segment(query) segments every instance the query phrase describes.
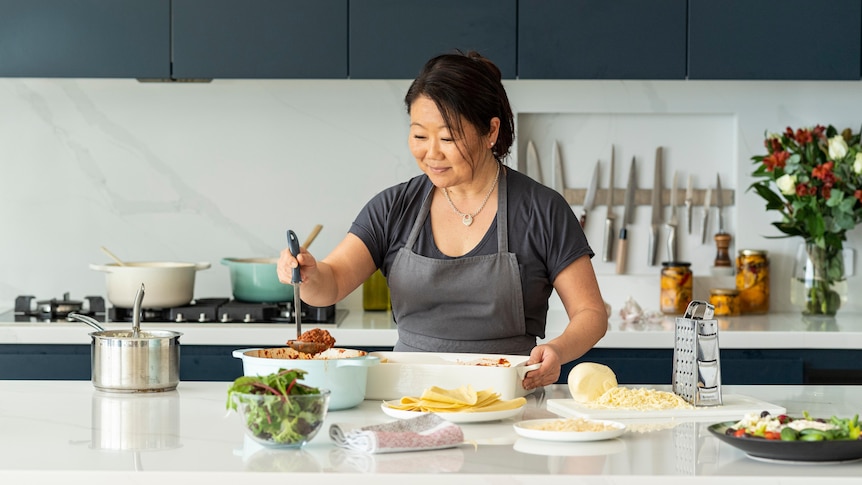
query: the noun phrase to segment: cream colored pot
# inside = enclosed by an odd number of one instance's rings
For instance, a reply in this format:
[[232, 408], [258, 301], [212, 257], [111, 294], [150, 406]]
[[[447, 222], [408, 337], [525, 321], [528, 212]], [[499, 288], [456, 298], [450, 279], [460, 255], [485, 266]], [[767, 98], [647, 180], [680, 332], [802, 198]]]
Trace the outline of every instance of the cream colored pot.
[[122, 308], [133, 308], [136, 291], [143, 284], [147, 287], [146, 308], [170, 308], [188, 304], [193, 298], [196, 272], [210, 268], [210, 262], [195, 263], [173, 262], [126, 262], [122, 266], [116, 263], [90, 265], [91, 269], [106, 272], [107, 298], [114, 306]]

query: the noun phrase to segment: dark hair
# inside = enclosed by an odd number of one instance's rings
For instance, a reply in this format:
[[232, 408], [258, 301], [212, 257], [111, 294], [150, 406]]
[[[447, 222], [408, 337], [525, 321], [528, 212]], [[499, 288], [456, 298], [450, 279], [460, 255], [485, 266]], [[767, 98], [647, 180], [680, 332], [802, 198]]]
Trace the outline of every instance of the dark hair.
[[499, 133], [495, 144], [492, 149], [495, 158], [500, 162], [508, 154], [514, 139], [514, 119], [507, 95], [501, 81], [502, 77], [501, 72], [495, 64], [473, 50], [466, 54], [460, 52], [440, 55], [429, 60], [409, 88], [405, 96], [405, 101], [408, 114], [414, 101], [421, 96], [426, 96], [436, 104], [445, 122], [456, 135], [463, 135], [462, 117], [477, 128], [480, 134], [485, 135], [489, 132], [491, 119], [495, 117], [500, 119]]

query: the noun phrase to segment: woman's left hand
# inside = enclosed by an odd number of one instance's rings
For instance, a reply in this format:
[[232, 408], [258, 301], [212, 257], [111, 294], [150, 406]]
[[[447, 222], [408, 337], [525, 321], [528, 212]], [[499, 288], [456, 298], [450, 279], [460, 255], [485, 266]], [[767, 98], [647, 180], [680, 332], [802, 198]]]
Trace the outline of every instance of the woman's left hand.
[[544, 344], [536, 346], [532, 349], [530, 357], [526, 364], [541, 363], [541, 368], [527, 372], [522, 382], [523, 388], [529, 390], [556, 383], [560, 375], [561, 369], [561, 365], [559, 354], [552, 345]]

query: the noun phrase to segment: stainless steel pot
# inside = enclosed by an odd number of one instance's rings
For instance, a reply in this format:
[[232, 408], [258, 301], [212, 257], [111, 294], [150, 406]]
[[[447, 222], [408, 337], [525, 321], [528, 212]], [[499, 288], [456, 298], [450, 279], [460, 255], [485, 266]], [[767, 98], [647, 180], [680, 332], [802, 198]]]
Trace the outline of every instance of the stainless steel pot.
[[210, 262], [194, 263], [172, 262], [127, 262], [122, 265], [111, 263], [102, 265], [90, 264], [91, 269], [106, 272], [107, 298], [112, 304], [121, 308], [133, 308], [133, 297], [138, 286], [143, 283], [149, 290], [147, 297], [147, 308], [167, 308], [180, 306], [188, 304], [193, 298], [196, 272], [202, 270], [210, 268]]
[[133, 326], [132, 330], [104, 330], [95, 319], [79, 314], [68, 314], [71, 318], [84, 322], [98, 330], [89, 334], [92, 338], [91, 355], [91, 376], [93, 385], [98, 389], [109, 392], [152, 392], [175, 390], [179, 382], [180, 348], [179, 342], [180, 332], [162, 330], [140, 331], [140, 311], [145, 288], [142, 284], [134, 303]]

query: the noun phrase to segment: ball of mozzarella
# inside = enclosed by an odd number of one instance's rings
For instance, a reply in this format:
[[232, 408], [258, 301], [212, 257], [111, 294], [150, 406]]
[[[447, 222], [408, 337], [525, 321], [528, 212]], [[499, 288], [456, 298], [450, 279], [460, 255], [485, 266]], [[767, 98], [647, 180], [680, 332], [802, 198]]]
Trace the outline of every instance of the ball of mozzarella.
[[618, 385], [615, 373], [607, 366], [597, 363], [585, 362], [577, 365], [571, 370], [568, 376], [568, 386], [574, 400], [583, 403], [594, 401], [608, 390], [614, 388]]

